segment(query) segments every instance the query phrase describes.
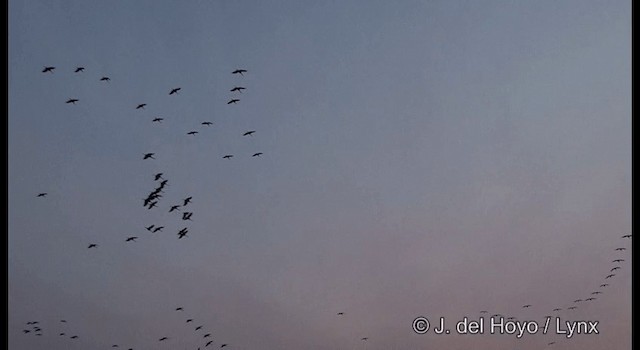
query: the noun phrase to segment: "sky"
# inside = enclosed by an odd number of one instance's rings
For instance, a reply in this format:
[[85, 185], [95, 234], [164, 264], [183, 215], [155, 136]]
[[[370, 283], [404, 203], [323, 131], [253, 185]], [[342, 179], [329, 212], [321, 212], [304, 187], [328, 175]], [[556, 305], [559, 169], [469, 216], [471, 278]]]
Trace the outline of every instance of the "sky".
[[[194, 0], [182, 1], [10, 0], [8, 4], [8, 195], [8, 349], [46, 348], [203, 349], [227, 345], [228, 349], [569, 349], [631, 348], [631, 239], [631, 190], [631, 1], [302, 1]], [[465, 317], [487, 320], [493, 313], [543, 325], [546, 315], [566, 321], [597, 321], [599, 334], [562, 335], [552, 329], [546, 334], [457, 334], [454, 325]], [[411, 325], [416, 317], [427, 317], [434, 327], [443, 316], [452, 334], [416, 334]], [[168, 181], [155, 208], [143, 207], [143, 199], [158, 186], [157, 172]], [[172, 213], [169, 209], [191, 195], [192, 202]], [[155, 233], [145, 230], [150, 224], [165, 229]], [[184, 211], [194, 213], [191, 221], [180, 218]], [[187, 237], [177, 239], [181, 228], [188, 228]]]

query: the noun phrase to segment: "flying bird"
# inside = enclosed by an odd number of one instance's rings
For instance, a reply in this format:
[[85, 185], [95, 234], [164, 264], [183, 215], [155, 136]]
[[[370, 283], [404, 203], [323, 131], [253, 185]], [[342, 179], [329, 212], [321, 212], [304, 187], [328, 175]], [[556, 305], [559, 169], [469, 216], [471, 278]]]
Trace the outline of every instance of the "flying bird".
[[235, 87], [229, 91], [233, 92], [236, 91], [237, 91], [241, 93], [243, 92], [241, 91], [247, 88], [243, 87]]
[[198, 131], [191, 131], [186, 134], [190, 135], [194, 135], [198, 133]]
[[50, 72], [52, 73], [55, 68], [56, 67], [50, 66], [45, 66], [43, 70], [42, 71], [43, 73]]
[[205, 346], [206, 347], [210, 345], [213, 341], [208, 341]]
[[178, 307], [174, 310], [179, 311], [183, 311], [183, 308], [182, 307]]
[[532, 306], [529, 304], [525, 305], [524, 304], [523, 308], [528, 308]]
[[63, 333], [59, 333], [59, 336], [64, 336], [65, 335], [64, 331]]
[[146, 103], [142, 103], [144, 104], [140, 104], [135, 108], [138, 109], [144, 109], [144, 108], [146, 105]]
[[64, 323], [68, 322], [65, 320], [60, 320], [60, 322]]
[[127, 237], [126, 242], [132, 241], [136, 242], [135, 241], [138, 237], [133, 236], [128, 238]]
[[28, 334], [26, 333], [30, 333], [30, 330], [25, 329], [24, 331], [23, 329], [23, 333]]
[[608, 275], [604, 278], [607, 279], [615, 276], [615, 274], [611, 274], [609, 275]]
[[203, 125], [209, 126], [213, 124], [213, 123], [209, 121], [205, 121], [205, 122], [200, 123]]
[[227, 346], [227, 344], [223, 344], [219, 347], [222, 348]]
[[49, 194], [47, 193], [40, 193], [36, 196], [39, 197], [45, 197]]
[[169, 211], [170, 212], [177, 210], [180, 208], [180, 205], [175, 205], [171, 207]]
[[192, 198], [191, 196], [186, 198], [183, 201], [183, 206], [185, 206], [191, 202]]
[[227, 159], [229, 159], [233, 157], [233, 155], [226, 155], [222, 158]]
[[362, 341], [365, 341], [369, 339], [366, 337], [361, 338]]
[[338, 312], [337, 315], [344, 315], [344, 313], [342, 312]]
[[179, 87], [177, 88], [175, 88], [170, 91], [169, 95], [177, 94], [180, 89], [181, 91], [181, 88]]
[[83, 67], [77, 67], [74, 72], [76, 73], [84, 71], [85, 68]]
[[161, 226], [156, 228], [153, 230], [153, 233], [157, 232], [162, 231], [162, 229], [165, 227]]
[[162, 177], [163, 173], [158, 173], [154, 175], [154, 181], [158, 181], [158, 180], [162, 179]]
[[148, 158], [154, 159], [156, 159], [152, 156], [156, 153], [146, 153], [144, 156], [143, 160], [150, 159]]
[[601, 284], [600, 286], [601, 288], [609, 286], [609, 284]]
[[262, 155], [264, 153], [260, 152], [256, 152], [258, 153], [255, 153], [251, 156], [254, 157], [258, 157]]
[[76, 339], [79, 337], [76, 335], [69, 337], [72, 339]]
[[156, 206], [158, 202], [156, 201], [154, 201], [150, 203], [148, 207], [148, 211], [149, 210]]
[[197, 326], [195, 329], [196, 331], [201, 329], [203, 326]]
[[622, 247], [621, 248], [617, 248], [614, 250], [618, 251], [622, 251], [627, 249]]
[[88, 249], [92, 248], [96, 248], [97, 246], [97, 244], [89, 244]]
[[100, 81], [110, 81], [110, 78], [105, 76], [101, 78]]
[[248, 71], [244, 69], [237, 69], [233, 71], [232, 74], [237, 74], [244, 75], [242, 74], [247, 72]]
[[601, 294], [603, 293], [599, 291], [595, 291], [590, 294], [594, 295]]
[[567, 308], [569, 310], [573, 310], [578, 308], [576, 306], [572, 306]]
[[612, 272], [616, 270], [621, 269], [619, 268], [621, 267], [617, 266], [613, 268], [609, 271]]
[[228, 104], [232, 104], [232, 103], [234, 104], [240, 101], [239, 99], [232, 99], [226, 103]]
[[615, 263], [619, 262], [623, 262], [626, 260], [622, 259], [618, 259], [611, 261]]
[[184, 232], [179, 232], [178, 235], [178, 239], [180, 239], [184, 237], [186, 237], [187, 233], [186, 231]]
[[163, 341], [168, 339], [168, 337], [163, 337], [159, 339], [159, 341]]
[[150, 225], [152, 226], [145, 227], [148, 231], [152, 232], [153, 229], [155, 225]]
[[70, 103], [76, 105], [74, 104], [80, 100], [77, 99], [69, 99], [65, 102], [68, 104]]
[[252, 131], [248, 131], [243, 134], [243, 136], [250, 136], [257, 131], [253, 130], [250, 130]]
[[589, 301], [596, 300], [596, 298], [592, 297], [585, 299], [585, 301]]
[[630, 238], [633, 236], [630, 234], [626, 235], [625, 235], [620, 238]]
[[554, 312], [563, 310], [560, 308], [556, 308], [552, 310], [554, 311]]
[[159, 122], [161, 123], [164, 118], [156, 117], [158, 118], [155, 118], [151, 121], [154, 122]]
[[192, 322], [194, 320], [190, 319], [188, 319], [187, 318], [186, 323]]
[[575, 301], [574, 299], [574, 303], [582, 302], [584, 300], [580, 299], [576, 299]]
[[206, 334], [205, 334], [203, 338], [206, 338], [212, 336], [210, 335], [212, 334], [208, 333]]

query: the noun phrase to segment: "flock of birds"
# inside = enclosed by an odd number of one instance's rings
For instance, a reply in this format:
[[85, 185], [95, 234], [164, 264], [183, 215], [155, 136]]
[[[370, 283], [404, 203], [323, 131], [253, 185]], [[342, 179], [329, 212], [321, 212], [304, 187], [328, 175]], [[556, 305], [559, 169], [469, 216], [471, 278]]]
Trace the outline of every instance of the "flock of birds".
[[[551, 311], [557, 315], [564, 310], [575, 310], [583, 303], [588, 303], [597, 300], [599, 295], [603, 294], [605, 290], [609, 285], [608, 280], [616, 276], [615, 272], [621, 269], [625, 259], [617, 257], [611, 261], [613, 265], [601, 284], [586, 297], [574, 299], [568, 306], [555, 308]], [[143, 206], [149, 210], [158, 208], [169, 181], [164, 178], [164, 173], [160, 172], [152, 175], [156, 187], [143, 199]], [[194, 198], [190, 195], [185, 197], [178, 203], [168, 204], [168, 213], [181, 212], [181, 222], [192, 221], [193, 212], [188, 210]], [[204, 325], [193, 326], [193, 332], [198, 333], [202, 343], [196, 349], [206, 348], [213, 345], [212, 332], [206, 331]], [[43, 333], [39, 320], [26, 322], [27, 327], [21, 331], [25, 334], [30, 334], [42, 337]], [[79, 339], [78, 335], [61, 328], [57, 335], [61, 337], [67, 337], [74, 340]], [[145, 227], [148, 232], [155, 233], [161, 232], [166, 227], [155, 223]], [[177, 232], [178, 239], [186, 238], [190, 228], [186, 226]], [[143, 155], [142, 160], [155, 160], [156, 153], [150, 152]], [[229, 92], [234, 93], [242, 93], [246, 88], [242, 86], [235, 86]], [[166, 342], [172, 340], [171, 336], [159, 336], [156, 342]], [[230, 73], [243, 76], [248, 71], [244, 69], [236, 69]], [[518, 320], [515, 316], [506, 317], [498, 312], [491, 317], [502, 317], [508, 320]], [[177, 87], [169, 91], [169, 96], [178, 94], [183, 88]], [[51, 73], [57, 68], [53, 66], [47, 66], [41, 72], [46, 73]], [[240, 98], [234, 97], [228, 101], [227, 105], [240, 103]], [[126, 237], [125, 242], [134, 242], [140, 237], [136, 236]], [[80, 100], [76, 98], [71, 98], [66, 101], [67, 104], [76, 104]], [[248, 129], [242, 136], [251, 136], [257, 131]], [[93, 242], [88, 244], [88, 249], [99, 248], [98, 244]], [[151, 122], [161, 124], [164, 118], [156, 117]], [[209, 121], [205, 121], [200, 124], [206, 128], [214, 124]], [[78, 67], [73, 71], [78, 74], [84, 71], [85, 67]], [[191, 130], [186, 135], [193, 136], [199, 134], [197, 130]], [[145, 109], [146, 103], [136, 105], [136, 110]], [[186, 324], [196, 324], [193, 318], [186, 318]], [[226, 154], [221, 158], [226, 159], [234, 158], [234, 154]], [[109, 82], [111, 78], [104, 76], [98, 80], [105, 82]], [[522, 310], [532, 308], [531, 304], [521, 305]], [[614, 250], [621, 253], [628, 248], [618, 247]], [[46, 197], [49, 193], [41, 192], [36, 197]], [[260, 157], [263, 152], [255, 152], [252, 157]], [[184, 312], [183, 307], [176, 307], [175, 312]], [[480, 310], [480, 315], [489, 314], [488, 310]], [[219, 347], [224, 348], [230, 345], [220, 342]], [[629, 239], [633, 236], [630, 234], [622, 236], [623, 239]], [[336, 314], [340, 317], [344, 317], [345, 313], [341, 311]], [[360, 338], [361, 341], [369, 341], [369, 336]], [[556, 344], [555, 340], [546, 344], [550, 346]], [[67, 325], [67, 320], [60, 320], [61, 324]], [[112, 348], [119, 348], [120, 344], [113, 344]], [[127, 350], [134, 350], [130, 346]], [[552, 317], [546, 314], [545, 318]]]

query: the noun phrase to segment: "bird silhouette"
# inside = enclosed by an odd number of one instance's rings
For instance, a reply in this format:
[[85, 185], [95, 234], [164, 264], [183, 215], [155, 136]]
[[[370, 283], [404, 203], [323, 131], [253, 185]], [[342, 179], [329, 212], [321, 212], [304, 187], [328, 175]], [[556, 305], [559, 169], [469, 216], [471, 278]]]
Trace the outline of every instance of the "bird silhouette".
[[181, 91], [181, 88], [179, 87], [177, 88], [175, 88], [170, 91], [169, 95], [177, 94], [180, 89]]
[[60, 320], [60, 322], [64, 323], [68, 322], [65, 320]]
[[191, 131], [186, 134], [190, 135], [195, 135], [199, 132], [197, 131]]
[[344, 313], [342, 312], [338, 312], [337, 315], [344, 315]]
[[183, 311], [183, 308], [182, 307], [178, 307], [174, 310], [179, 311]]
[[89, 244], [88, 249], [93, 248], [97, 248], [98, 245], [96, 244]]
[[150, 203], [148, 207], [148, 211], [149, 210], [156, 206], [158, 202], [156, 201], [154, 201]]
[[616, 270], [621, 269], [619, 268], [621, 267], [617, 266], [613, 268], [609, 271], [612, 272]]
[[77, 99], [69, 99], [65, 102], [68, 104], [70, 103], [76, 105], [74, 104], [80, 100]]
[[164, 341], [168, 339], [168, 337], [163, 337], [158, 340], [160, 341]]
[[197, 326], [195, 329], [196, 331], [201, 329], [203, 326], [201, 325], [202, 326]]
[[163, 173], [158, 173], [154, 175], [154, 181], [157, 181], [163, 179], [162, 177]]
[[532, 307], [530, 306], [532, 305], [528, 304], [521, 307], [526, 308]]
[[78, 339], [78, 336], [76, 335], [69, 337], [72, 339]]
[[213, 124], [213, 123], [209, 121], [205, 121], [205, 122], [200, 123], [203, 125], [209, 126]]
[[232, 99], [226, 103], [228, 104], [232, 104], [232, 103], [234, 104], [240, 101], [239, 99]]
[[47, 193], [40, 193], [36, 196], [39, 197], [45, 197], [49, 194]]
[[206, 347], [207, 347], [214, 341], [208, 341], [205, 346]]
[[232, 92], [238, 91], [238, 92], [242, 93], [242, 90], [246, 89], [245, 87], [241, 87], [237, 86], [230, 90]]
[[208, 333], [206, 334], [205, 334], [203, 338], [206, 338], [212, 336], [210, 335], [212, 334]]
[[83, 67], [77, 67], [74, 72], [76, 73], [84, 71], [85, 68]]
[[221, 348], [225, 347], [229, 344], [223, 344], [219, 347]]
[[156, 228], [152, 231], [155, 233], [156, 232], [163, 231], [161, 230], [165, 227], [161, 226]]
[[187, 318], [186, 323], [193, 322], [193, 320], [192, 319], [188, 319]]
[[253, 130], [250, 130], [252, 131], [248, 131], [243, 134], [243, 136], [250, 136], [257, 131]]
[[161, 123], [164, 118], [160, 118], [159, 117], [155, 118], [151, 121], [154, 122], [159, 122]]
[[603, 288], [609, 286], [609, 284], [601, 284], [600, 287]]
[[554, 312], [563, 310], [560, 308], [556, 308], [552, 310], [554, 311]]
[[255, 153], [251, 156], [254, 157], [258, 157], [262, 155], [264, 153], [260, 152], [256, 152], [258, 153]]
[[26, 334], [32, 332], [29, 330], [25, 329], [26, 330], [22, 330], [24, 331], [22, 332]]
[[148, 158], [152, 159], [156, 159], [152, 156], [156, 153], [146, 153], [143, 158], [143, 160], [150, 159]]
[[633, 236], [630, 234], [626, 235], [624, 235], [620, 238], [630, 238]]
[[186, 198], [183, 201], [183, 206], [185, 206], [191, 202], [192, 198], [191, 196]]
[[60, 335], [58, 336], [63, 336], [66, 334], [63, 332], [58, 334]]
[[614, 250], [618, 251], [622, 251], [626, 250], [626, 248], [620, 247], [621, 248], [617, 248]]
[[144, 109], [144, 108], [146, 105], [146, 103], [141, 104], [137, 105], [136, 109]]
[[233, 155], [226, 155], [222, 158], [227, 159], [229, 159], [233, 157]]
[[126, 242], [134, 241], [135, 242], [138, 237], [133, 236], [128, 238], [127, 237]]
[[615, 276], [615, 274], [612, 274], [608, 275], [604, 278], [607, 279], [611, 278]]
[[590, 294], [595, 295], [601, 294], [603, 293], [599, 291], [595, 291]]
[[101, 78], [100, 81], [107, 81], [107, 82], [111, 80], [109, 77], [108, 77], [105, 76]]
[[611, 261], [615, 263], [621, 262], [623, 262], [626, 260], [622, 259], [618, 259]]
[[180, 206], [181, 205], [175, 205], [171, 207], [169, 211], [170, 212], [177, 210], [179, 210]]
[[367, 341], [368, 339], [368, 337], [364, 337], [360, 339], [363, 341]]
[[248, 71], [244, 69], [237, 69], [233, 71], [232, 74], [239, 74], [243, 76], [243, 73], [245, 73]]
[[576, 299], [575, 301], [574, 299], [574, 303], [582, 302], [584, 300], [580, 299]]
[[597, 299], [598, 298], [591, 297], [584, 300], [587, 301], [592, 301]]
[[569, 310], [573, 310], [578, 308], [576, 306], [572, 306], [567, 308]]
[[42, 71], [43, 73], [50, 72], [52, 73], [53, 71], [56, 67], [52, 66], [45, 66], [43, 70]]

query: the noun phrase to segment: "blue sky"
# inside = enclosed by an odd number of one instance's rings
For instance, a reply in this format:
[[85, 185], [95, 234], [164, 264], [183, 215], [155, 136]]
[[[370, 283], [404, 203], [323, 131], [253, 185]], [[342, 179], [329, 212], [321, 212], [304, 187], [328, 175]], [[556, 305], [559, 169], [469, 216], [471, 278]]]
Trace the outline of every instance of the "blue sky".
[[[446, 348], [539, 349], [554, 341], [564, 349], [630, 348], [631, 337], [630, 240], [620, 237], [631, 232], [631, 1], [406, 1], [399, 3], [384, 1], [9, 1], [9, 347], [66, 349], [119, 346], [126, 349], [203, 348], [203, 337], [185, 319], [190, 318], [211, 332], [215, 347], [227, 342], [230, 349], [399, 349]], [[541, 319], [557, 306], [566, 309], [558, 316], [573, 320], [599, 320], [600, 333], [563, 340], [559, 336], [537, 334], [517, 340], [512, 336], [415, 335], [411, 321], [421, 315], [453, 322], [484, 310], [525, 319]], [[611, 270], [615, 258], [627, 258], [598, 299], [566, 312], [574, 299], [589, 297]], [[169, 183], [156, 209], [144, 209], [142, 201], [157, 185], [152, 176], [161, 171]], [[191, 195], [192, 223], [167, 209]], [[26, 321], [40, 320], [43, 336], [22, 333]], [[178, 241], [176, 232], [188, 226], [189, 236]], [[166, 228], [155, 234], [144, 229], [152, 224]], [[242, 77], [230, 73], [237, 68], [248, 69]], [[236, 85], [248, 88], [242, 93], [228, 91]], [[142, 160], [147, 152], [154, 152], [156, 160]], [[42, 73], [43, 66], [55, 66], [53, 73]], [[72, 97], [80, 100], [74, 105], [63, 103]]]

